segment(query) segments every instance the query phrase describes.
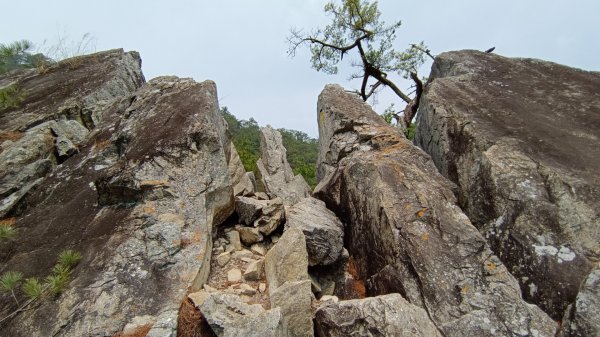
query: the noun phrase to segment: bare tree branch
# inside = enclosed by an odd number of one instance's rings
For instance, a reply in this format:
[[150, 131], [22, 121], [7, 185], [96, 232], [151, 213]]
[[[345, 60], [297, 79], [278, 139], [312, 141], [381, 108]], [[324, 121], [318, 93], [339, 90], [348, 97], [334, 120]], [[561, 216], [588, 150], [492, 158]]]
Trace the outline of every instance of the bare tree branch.
[[424, 49], [419, 46], [415, 44], [411, 44], [411, 48], [412, 48], [416, 49], [424, 53], [429, 56], [432, 60], [435, 60], [435, 56], [432, 55], [430, 50], [428, 49]]

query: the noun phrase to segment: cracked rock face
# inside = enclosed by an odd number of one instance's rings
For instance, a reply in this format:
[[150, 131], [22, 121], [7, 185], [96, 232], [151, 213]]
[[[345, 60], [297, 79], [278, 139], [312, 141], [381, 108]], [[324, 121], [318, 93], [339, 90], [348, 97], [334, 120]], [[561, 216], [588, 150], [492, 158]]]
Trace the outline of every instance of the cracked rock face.
[[400, 294], [391, 294], [375, 297], [337, 302], [328, 302], [318, 308], [315, 314], [316, 329], [318, 336], [325, 337], [386, 337], [390, 336], [405, 337], [438, 337], [442, 336], [433, 323], [429, 319], [425, 310], [408, 302]]
[[[7, 251], [2, 251], [0, 273], [10, 270], [20, 271], [27, 277], [48, 275], [60, 251], [70, 249], [82, 252], [83, 259], [73, 273], [71, 282], [63, 294], [53, 300], [41, 300], [36, 309], [23, 312], [0, 326], [0, 336], [112, 336], [141, 322], [152, 326], [148, 336], [175, 336], [179, 306], [188, 290], [197, 291], [208, 278], [212, 245], [212, 228], [231, 215], [234, 209], [232, 180], [228, 172], [231, 144], [218, 108], [216, 86], [212, 81], [197, 83], [192, 80], [173, 77], [159, 77], [100, 111], [101, 120], [76, 153], [67, 159], [47, 178], [39, 183], [24, 202], [21, 215], [16, 217], [18, 235]], [[2, 293], [0, 305], [3, 312], [13, 305]]]
[[361, 278], [366, 281], [368, 296], [398, 293], [411, 303], [424, 309], [433, 323], [444, 336], [555, 336], [557, 324], [539, 308], [523, 301], [517, 281], [493, 253], [483, 237], [459, 208], [450, 182], [438, 173], [429, 156], [406, 140], [397, 130], [390, 126], [357, 97], [344, 91], [341, 86], [327, 85], [320, 95], [318, 105], [319, 136], [320, 148], [318, 167], [320, 181], [314, 193], [335, 212], [346, 226], [345, 239], [348, 251], [355, 261]]
[[261, 128], [261, 157], [257, 162], [257, 166], [261, 176], [261, 181], [265, 188], [268, 195], [272, 198], [280, 197], [286, 205], [292, 205], [304, 198], [310, 196], [310, 188], [304, 179], [300, 174], [294, 175], [292, 169], [287, 161], [286, 150], [282, 143], [281, 134], [270, 126]]
[[431, 79], [421, 99], [415, 142], [431, 155], [440, 172], [457, 184], [459, 203], [474, 224], [487, 239], [492, 249], [518, 280], [524, 297], [542, 308], [556, 320], [560, 320], [566, 307], [575, 300], [579, 287], [600, 255], [600, 149], [597, 145], [600, 138], [600, 74], [578, 70], [547, 62], [529, 59], [511, 59], [492, 54], [469, 51], [460, 51], [440, 54], [433, 65]]
[[306, 246], [308, 253], [309, 266], [322, 265], [330, 265], [338, 260], [342, 254], [344, 226], [333, 212], [327, 209], [324, 203], [320, 200], [311, 197], [303, 199], [294, 205], [289, 207], [286, 213], [286, 228], [297, 228], [303, 231], [306, 238]]
[[46, 73], [40, 73], [36, 70], [14, 71], [0, 76], [0, 88], [10, 85], [17, 85], [23, 92], [23, 100], [18, 107], [0, 111], [0, 218], [19, 214], [21, 200], [26, 197], [30, 190], [39, 185], [48, 174], [54, 170], [56, 166], [75, 154], [85, 143], [89, 134], [103, 118], [103, 112], [105, 107], [129, 95], [145, 82], [141, 69], [141, 60], [137, 52], [128, 52], [118, 49], [65, 60], [47, 69]]

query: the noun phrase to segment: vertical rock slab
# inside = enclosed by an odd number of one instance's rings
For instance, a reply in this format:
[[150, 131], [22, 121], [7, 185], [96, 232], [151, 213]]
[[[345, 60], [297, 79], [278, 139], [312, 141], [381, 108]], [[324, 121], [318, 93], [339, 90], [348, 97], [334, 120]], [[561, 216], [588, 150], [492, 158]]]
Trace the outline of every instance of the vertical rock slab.
[[428, 155], [414, 146], [356, 96], [345, 92], [341, 86], [327, 85], [319, 97], [318, 106], [319, 137], [320, 147], [318, 169], [320, 181], [314, 193], [346, 224], [345, 237], [346, 247], [356, 263], [361, 278], [367, 281], [367, 295], [380, 295], [392, 292], [399, 293], [411, 303], [423, 308], [444, 336], [555, 336], [557, 324], [537, 307], [523, 301], [517, 282], [490, 249], [482, 236], [457, 206], [450, 182], [440, 175]]
[[491, 247], [518, 280], [525, 298], [541, 307], [557, 321], [561, 318], [566, 307], [575, 300], [579, 287], [592, 267], [600, 258], [600, 99], [600, 73], [588, 72], [534, 59], [512, 59], [492, 54], [473, 51], [459, 51], [440, 54], [433, 65], [429, 83], [421, 99], [415, 142], [431, 155], [440, 172], [457, 184], [459, 203], [474, 224], [487, 239]]
[[[114, 103], [100, 113], [103, 117], [87, 144], [61, 165], [26, 198], [28, 206], [23, 214], [16, 218], [17, 236], [11, 250], [1, 256], [0, 273], [10, 270], [20, 271], [27, 277], [36, 276], [42, 278], [49, 274], [59, 252], [68, 248], [81, 252], [83, 257], [64, 293], [55, 298], [38, 300], [34, 310], [26, 310], [0, 325], [0, 336], [113, 336], [126, 328], [135, 330], [138, 321], [151, 326], [148, 336], [175, 336], [178, 310], [188, 290], [198, 290], [208, 277], [212, 244], [212, 228], [233, 213], [233, 186], [228, 172], [227, 149], [230, 145], [224, 121], [219, 112], [215, 82], [196, 83], [192, 80], [173, 77], [159, 77], [149, 82], [131, 95]], [[14, 304], [2, 295], [0, 302], [1, 311], [13, 310]]]
[[311, 282], [308, 273], [308, 254], [306, 248], [306, 242], [303, 232], [297, 228], [288, 228], [279, 240], [267, 253], [265, 257], [265, 273], [269, 288], [269, 295], [272, 308], [280, 307], [281, 309], [285, 330], [289, 336], [306, 337], [313, 336], [313, 325], [311, 303], [312, 299]]
[[442, 336], [423, 309], [408, 302], [399, 294], [388, 294], [369, 298], [327, 303], [318, 308], [315, 314], [316, 333], [321, 337], [414, 337], [438, 337]]
[[283, 199], [286, 204], [291, 205], [306, 197], [310, 196], [310, 188], [302, 176], [298, 175], [294, 176], [292, 169], [287, 161], [286, 150], [282, 143], [282, 138], [279, 132], [268, 125], [268, 126], [261, 128], [261, 157], [257, 162], [258, 169], [261, 176], [261, 180], [267, 192], [271, 198], [279, 197]]
[[19, 202], [58, 165], [79, 151], [85, 144], [89, 132], [95, 129], [102, 119], [106, 107], [121, 99], [128, 97], [145, 82], [141, 69], [141, 60], [137, 52], [125, 52], [121, 49], [111, 50], [64, 60], [41, 71], [34, 69], [15, 71], [0, 75], [0, 88], [12, 86], [19, 88], [22, 99], [18, 106], [0, 110], [0, 218], [15, 215], [26, 206]]

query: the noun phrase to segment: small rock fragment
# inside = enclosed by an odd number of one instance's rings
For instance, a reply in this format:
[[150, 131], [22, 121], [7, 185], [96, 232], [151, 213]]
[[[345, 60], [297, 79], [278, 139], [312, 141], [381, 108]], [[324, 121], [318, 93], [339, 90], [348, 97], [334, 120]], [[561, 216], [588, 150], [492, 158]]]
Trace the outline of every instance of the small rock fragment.
[[239, 234], [240, 239], [241, 241], [244, 245], [249, 246], [255, 243], [263, 241], [264, 237], [263, 236], [257, 228], [253, 227], [246, 227], [240, 226], [236, 228], [236, 230]]
[[244, 279], [251, 281], [257, 281], [261, 279], [262, 271], [263, 273], [263, 268], [264, 260], [262, 259], [249, 263], [244, 273]]
[[229, 262], [231, 258], [231, 254], [228, 252], [224, 252], [220, 254], [219, 254], [216, 259], [219, 266], [223, 267], [224, 266]]
[[242, 295], [253, 296], [255, 293], [256, 295], [256, 289], [253, 287], [247, 284], [244, 283], [240, 285], [240, 292]]
[[229, 270], [227, 274], [227, 280], [230, 282], [237, 283], [235, 282], [240, 282], [242, 278], [242, 273], [240, 269], [236, 268]]
[[237, 251], [241, 250], [242, 248], [239, 232], [235, 230], [230, 230], [232, 231], [227, 232], [227, 236], [229, 241], [229, 245], [233, 246], [234, 250]]
[[259, 255], [263, 256], [267, 253], [267, 249], [266, 248], [263, 244], [259, 243], [255, 244], [254, 243], [251, 247], [251, 251]]

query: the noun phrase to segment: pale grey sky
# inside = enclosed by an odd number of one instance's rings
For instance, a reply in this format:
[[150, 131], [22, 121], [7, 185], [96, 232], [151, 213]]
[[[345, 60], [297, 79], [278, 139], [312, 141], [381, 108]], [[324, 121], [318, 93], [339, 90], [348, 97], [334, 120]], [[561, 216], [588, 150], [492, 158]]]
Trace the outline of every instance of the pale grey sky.
[[[3, 4], [3, 18], [0, 22], [0, 43], [26, 38], [41, 46], [46, 39], [46, 46], [52, 45], [61, 36], [76, 41], [89, 32], [96, 40], [95, 47], [97, 51], [115, 48], [140, 51], [143, 62], [143, 71], [147, 80], [160, 75], [174, 75], [193, 78], [198, 81], [212, 79], [217, 83], [221, 106], [227, 106], [238, 118], [247, 119], [253, 116], [260, 124], [301, 130], [317, 137], [316, 110], [317, 96], [325, 84], [336, 82], [348, 87], [358, 87], [360, 83], [346, 81], [348, 73], [332, 76], [316, 72], [310, 68], [308, 51], [303, 50], [294, 58], [288, 57], [285, 39], [291, 27], [310, 29], [329, 22], [322, 9], [326, 1], [308, 0], [186, 0], [155, 1], [127, 0], [84, 1], [80, 0], [42, 0], [14, 1]], [[405, 49], [410, 43], [424, 40], [434, 54], [449, 50], [470, 49], [484, 50], [495, 45], [498, 55], [540, 58], [588, 70], [600, 71], [600, 0], [507, 0], [499, 1], [477, 0], [440, 0], [418, 1], [380, 0], [379, 7], [386, 22], [402, 19], [404, 26], [397, 32], [396, 49]], [[375, 108], [381, 113], [392, 101], [403, 107], [402, 102], [393, 95], [382, 93]], [[421, 75], [428, 75], [428, 65], [421, 70]]]

